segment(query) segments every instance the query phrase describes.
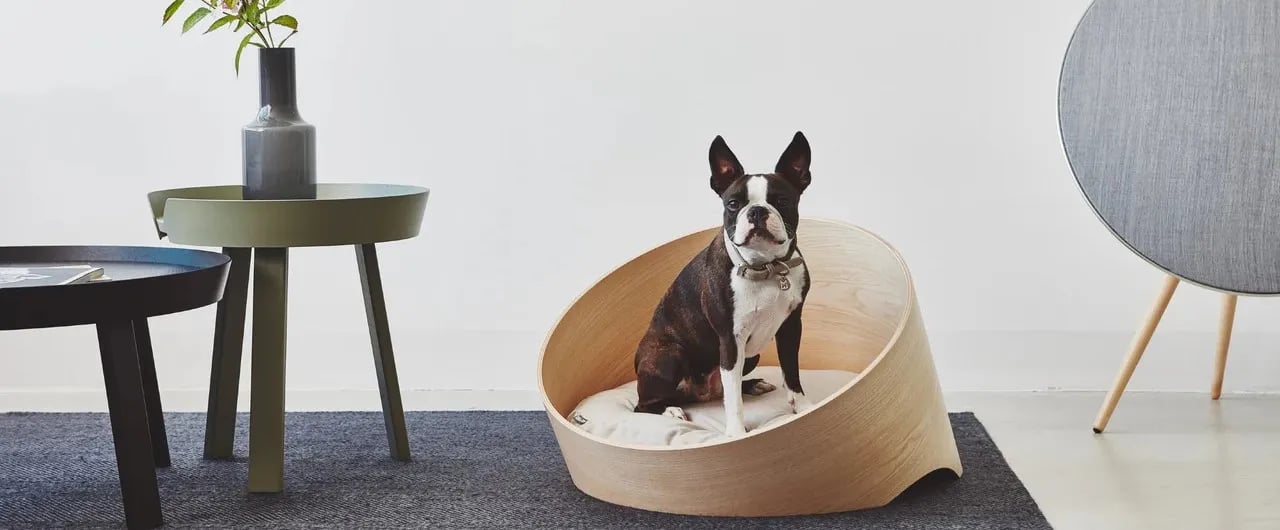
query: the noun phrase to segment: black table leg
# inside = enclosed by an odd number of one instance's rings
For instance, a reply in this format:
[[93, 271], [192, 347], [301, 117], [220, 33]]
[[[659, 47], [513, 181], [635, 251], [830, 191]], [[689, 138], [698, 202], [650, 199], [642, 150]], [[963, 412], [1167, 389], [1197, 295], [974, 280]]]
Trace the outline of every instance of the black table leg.
[[133, 322], [129, 320], [98, 323], [97, 330], [123, 502], [128, 528], [155, 528], [163, 523], [145, 398]]
[[148, 323], [146, 318], [139, 318], [133, 322], [133, 330], [137, 347], [140, 371], [154, 458], [155, 467], [169, 467], [171, 463], [159, 390]]
[[404, 416], [383, 291], [375, 244], [362, 244], [355, 246], [375, 364], [380, 391], [385, 425], [391, 455], [395, 460], [407, 461], [411, 459]]
[[224, 248], [223, 253], [231, 257], [232, 261], [222, 299], [218, 304], [215, 329], [203, 458], [212, 460], [231, 458], [233, 451], [237, 403], [244, 337], [249, 272], [252, 259], [252, 248]]

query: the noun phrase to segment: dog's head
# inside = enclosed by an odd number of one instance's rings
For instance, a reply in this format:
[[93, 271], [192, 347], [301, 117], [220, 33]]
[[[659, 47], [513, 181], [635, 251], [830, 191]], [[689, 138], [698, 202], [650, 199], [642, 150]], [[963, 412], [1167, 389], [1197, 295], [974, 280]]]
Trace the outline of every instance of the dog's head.
[[800, 196], [811, 180], [809, 168], [811, 157], [809, 144], [802, 133], [797, 132], [790, 144], [782, 154], [772, 174], [746, 174], [738, 160], [721, 137], [717, 136], [711, 144], [709, 158], [712, 174], [710, 180], [711, 187], [721, 198], [724, 209], [724, 234], [728, 243], [735, 246], [743, 257], [752, 264], [764, 263], [785, 256], [794, 241], [799, 218], [798, 207]]

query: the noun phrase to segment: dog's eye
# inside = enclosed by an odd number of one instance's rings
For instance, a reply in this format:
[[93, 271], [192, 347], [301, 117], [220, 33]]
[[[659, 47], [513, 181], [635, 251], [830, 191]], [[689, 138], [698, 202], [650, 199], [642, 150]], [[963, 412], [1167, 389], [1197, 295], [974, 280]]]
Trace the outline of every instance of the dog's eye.
[[740, 209], [740, 202], [735, 199], [733, 200], [729, 200], [726, 204], [726, 208], [732, 211], [736, 211]]

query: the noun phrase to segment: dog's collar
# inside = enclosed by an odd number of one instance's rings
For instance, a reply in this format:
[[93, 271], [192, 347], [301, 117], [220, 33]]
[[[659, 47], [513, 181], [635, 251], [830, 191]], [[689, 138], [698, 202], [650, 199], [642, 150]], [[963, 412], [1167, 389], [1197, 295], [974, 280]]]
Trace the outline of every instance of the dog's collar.
[[774, 276], [784, 277], [789, 274], [791, 270], [804, 264], [804, 260], [802, 256], [798, 255], [789, 260], [778, 259], [758, 266], [753, 267], [744, 263], [737, 267], [736, 271], [738, 275], [746, 279], [758, 281], [767, 279]]
[[758, 266], [749, 266], [745, 262], [737, 267], [736, 273], [743, 278], [754, 281], [762, 281], [776, 276], [779, 288], [784, 291], [790, 289], [792, 283], [788, 277], [791, 270], [804, 264], [803, 256], [797, 253], [790, 261], [780, 258]]
[[760, 265], [753, 266], [749, 265], [739, 249], [729, 241], [727, 232], [724, 237], [726, 245], [737, 255], [742, 264], [735, 267], [735, 273], [739, 276], [752, 281], [762, 281], [776, 276], [780, 289], [785, 291], [791, 287], [791, 283], [787, 276], [790, 274], [791, 270], [804, 264], [803, 257], [793, 243], [787, 254], [782, 257]]

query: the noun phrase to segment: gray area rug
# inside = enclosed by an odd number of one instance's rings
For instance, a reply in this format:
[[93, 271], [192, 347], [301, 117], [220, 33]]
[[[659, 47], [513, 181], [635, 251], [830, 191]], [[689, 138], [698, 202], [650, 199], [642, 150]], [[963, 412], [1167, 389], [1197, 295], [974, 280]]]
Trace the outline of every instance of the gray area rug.
[[[235, 461], [202, 461], [204, 414], [166, 414], [173, 465], [158, 472], [165, 520], [168, 528], [661, 528], [713, 528], [1038, 529], [1051, 527], [977, 419], [969, 413], [951, 415], [966, 475], [957, 481], [949, 472], [931, 474], [890, 505], [879, 509], [817, 516], [748, 519], [675, 516], [620, 507], [590, 498], [573, 487], [543, 412], [414, 412], [406, 414], [414, 462], [403, 463], [390, 460], [380, 412], [288, 413], [286, 491], [277, 495], [246, 494], [247, 416], [240, 415]], [[123, 528], [123, 517], [108, 416], [104, 414], [0, 414], [0, 528]]]

